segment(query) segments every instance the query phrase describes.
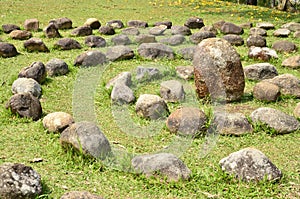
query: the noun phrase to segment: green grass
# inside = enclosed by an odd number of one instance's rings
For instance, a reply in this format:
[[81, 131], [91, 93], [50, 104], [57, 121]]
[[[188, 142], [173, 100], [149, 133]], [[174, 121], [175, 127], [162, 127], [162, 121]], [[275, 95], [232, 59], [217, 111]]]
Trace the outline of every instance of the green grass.
[[[13, 43], [21, 54], [16, 57], [4, 59], [0, 57], [0, 163], [9, 162], [17, 162], [32, 166], [42, 176], [43, 184], [43, 195], [39, 198], [59, 198], [64, 192], [74, 190], [85, 190], [109, 198], [247, 198], [299, 198], [300, 191], [300, 154], [299, 146], [300, 140], [300, 133], [296, 132], [285, 135], [274, 135], [266, 128], [257, 126], [254, 133], [239, 137], [231, 136], [219, 136], [217, 144], [204, 158], [200, 158], [204, 136], [195, 139], [180, 157], [191, 170], [192, 174], [190, 181], [175, 183], [122, 171], [128, 169], [129, 158], [126, 154], [134, 154], [147, 153], [158, 151], [173, 143], [174, 136], [168, 132], [165, 126], [155, 136], [148, 138], [138, 138], [128, 135], [122, 131], [113, 118], [109, 95], [111, 93], [104, 88], [107, 81], [121, 72], [126, 71], [134, 71], [137, 66], [158, 64], [173, 72], [175, 67], [181, 65], [191, 65], [191, 62], [182, 59], [149, 61], [136, 56], [133, 60], [116, 62], [109, 64], [103, 73], [96, 89], [95, 101], [97, 120], [101, 129], [113, 144], [114, 148], [119, 149], [124, 158], [120, 164], [119, 170], [114, 170], [103, 162], [86, 158], [81, 155], [63, 150], [59, 143], [59, 135], [45, 131], [40, 120], [35, 122], [11, 114], [4, 106], [11, 96], [11, 86], [20, 70], [35, 61], [41, 61], [45, 63], [53, 58], [61, 58], [70, 66], [70, 72], [67, 76], [55, 77], [48, 77], [46, 82], [42, 85], [43, 93], [41, 100], [44, 115], [56, 111], [63, 111], [73, 114], [72, 99], [74, 85], [79, 69], [73, 66], [74, 59], [83, 52], [90, 49], [84, 45], [84, 37], [74, 38], [82, 44], [83, 49], [68, 51], [59, 51], [52, 48], [57, 39], [46, 39], [42, 31], [32, 33], [36, 37], [40, 37], [50, 49], [50, 53], [29, 53], [25, 51], [22, 41], [12, 40], [0, 30], [0, 38], [6, 42]], [[300, 22], [299, 14], [292, 14], [259, 7], [240, 5], [219, 1], [165, 1], [161, 0], [153, 1], [134, 0], [126, 1], [113, 0], [101, 1], [85, 0], [71, 1], [51, 0], [43, 2], [35, 0], [10, 1], [6, 0], [0, 0], [0, 24], [12, 23], [23, 27], [24, 19], [39, 18], [41, 29], [45, 27], [51, 19], [65, 17], [72, 19], [74, 28], [82, 25], [87, 18], [96, 17], [103, 24], [112, 19], [121, 19], [124, 23], [132, 19], [139, 19], [147, 21], [151, 27], [155, 22], [170, 20], [175, 25], [181, 25], [191, 16], [203, 17], [205, 25], [209, 25], [222, 19], [235, 23], [269, 21], [275, 24], [276, 28], [287, 22], [292, 21]], [[257, 184], [241, 182], [224, 173], [218, 164], [219, 160], [231, 153], [246, 147], [255, 147], [267, 155], [283, 172], [283, 178], [277, 183], [264, 181]], [[293, 110], [299, 99], [284, 97], [275, 103], [264, 103], [253, 99], [252, 95], [253, 81], [246, 81], [245, 95], [241, 102], [237, 102], [226, 105], [228, 111], [242, 112], [248, 116], [256, 108], [263, 106], [273, 107], [292, 115]], [[288, 54], [278, 54], [280, 59], [269, 62], [276, 66], [280, 74], [291, 73], [300, 78], [299, 70], [292, 70], [281, 67], [282, 60], [290, 56], [299, 54], [300, 50], [294, 53]], [[145, 92], [155, 94], [159, 92], [159, 86], [155, 82], [151, 84], [141, 84], [135, 91], [136, 96]], [[260, 62], [246, 57], [248, 50], [245, 46], [235, 47], [241, 56], [243, 66]], [[134, 106], [130, 106], [129, 111], [134, 122], [144, 124], [149, 123], [134, 114]], [[210, 104], [201, 100], [197, 105], [208, 114], [212, 111]], [[271, 36], [274, 30], [268, 30], [267, 43], [269, 47], [277, 39]], [[44, 162], [36, 163], [31, 163], [32, 158], [42, 157]], [[286, 40], [294, 41], [300, 49], [300, 40], [290, 37]], [[60, 31], [64, 37], [70, 36], [70, 30]], [[170, 110], [174, 110], [181, 104], [170, 104]], [[248, 37], [248, 30], [245, 30], [244, 39]], [[105, 36], [109, 44], [111, 36]], [[137, 43], [130, 46], [136, 50]], [[100, 34], [94, 29], [95, 36]], [[187, 39], [186, 45], [191, 45]], [[193, 85], [192, 79], [188, 84]], [[105, 52], [105, 47], [101, 51]]]

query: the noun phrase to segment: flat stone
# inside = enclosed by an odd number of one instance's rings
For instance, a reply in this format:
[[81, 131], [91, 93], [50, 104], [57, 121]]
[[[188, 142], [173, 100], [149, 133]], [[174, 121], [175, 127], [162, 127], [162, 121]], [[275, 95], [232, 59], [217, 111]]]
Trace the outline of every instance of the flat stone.
[[267, 31], [265, 29], [257, 27], [253, 27], [249, 29], [251, 30], [250, 31], [249, 34], [253, 36], [257, 36], [258, 35], [263, 36], [267, 36]]
[[149, 59], [163, 59], [161, 58], [169, 59], [173, 59], [175, 58], [175, 54], [172, 48], [164, 44], [158, 43], [142, 43], [138, 48], [137, 50], [139, 55], [142, 57]]
[[250, 116], [252, 120], [254, 123], [261, 122], [272, 128], [279, 134], [285, 134], [293, 132], [299, 129], [300, 127], [300, 123], [294, 117], [275, 109], [266, 107], [262, 107], [253, 111]]
[[220, 29], [223, 34], [235, 34], [240, 35], [244, 33], [244, 32], [243, 28], [239, 26], [229, 22], [225, 22], [221, 27], [221, 29]]
[[269, 63], [259, 63], [250, 65], [244, 67], [244, 71], [246, 78], [252, 80], [256, 81], [260, 81], [266, 79], [271, 79], [277, 76], [278, 76], [278, 72], [274, 65], [273, 65]]
[[186, 36], [188, 36], [192, 34], [191, 30], [187, 27], [185, 26], [172, 26], [171, 29], [171, 34], [175, 35], [180, 34]]
[[154, 26], [158, 26], [163, 25], [167, 26], [167, 29], [170, 29], [172, 26], [172, 22], [170, 21], [158, 21], [160, 22], [156, 22], [155, 21]]
[[139, 35], [140, 34], [140, 30], [139, 32], [138, 28], [133, 27], [130, 27], [122, 29], [122, 33], [128, 35]]
[[215, 38], [216, 36], [213, 32], [207, 31], [202, 31], [194, 33], [189, 37], [189, 38], [192, 43], [197, 44], [201, 42], [203, 40], [209, 38]]
[[140, 34], [142, 35], [137, 35], [135, 38], [135, 42], [139, 44], [146, 43], [155, 43], [156, 41], [156, 39], [154, 35], [144, 34]]
[[272, 58], [277, 59], [278, 57], [278, 56], [275, 50], [271, 49], [267, 47], [259, 47], [251, 46], [249, 49], [248, 56], [251, 58], [260, 59], [258, 60], [268, 61]]
[[148, 177], [152, 176], [156, 176], [158, 173], [163, 176], [167, 177], [168, 181], [188, 180], [190, 177], [191, 172], [189, 168], [179, 159], [174, 155], [169, 153], [160, 153], [158, 154], [142, 155], [134, 157], [131, 162], [134, 169], [137, 173], [142, 173], [146, 175]]
[[115, 33], [115, 31], [113, 27], [105, 25], [106, 26], [101, 26], [98, 31], [99, 31], [100, 34], [105, 35], [114, 35]]
[[295, 33], [294, 31], [293, 37], [296, 38], [300, 38], [300, 31], [296, 31]]
[[290, 35], [291, 31], [290, 30], [281, 28], [282, 29], [278, 29], [273, 32], [273, 35], [276, 37], [288, 37]]
[[223, 39], [224, 39], [230, 43], [232, 45], [236, 46], [240, 46], [244, 44], [244, 40], [240, 35], [232, 34], [228, 34], [224, 36], [223, 35]]
[[172, 46], [176, 46], [181, 44], [186, 40], [184, 36], [182, 35], [173, 35], [173, 36], [166, 38], [161, 39], [159, 42], [162, 43]]
[[300, 31], [300, 23], [294, 22], [291, 22], [284, 24], [280, 27], [283, 28], [285, 28], [291, 30], [289, 31], [297, 32], [295, 31]]
[[2, 27], [3, 32], [7, 34], [8, 34], [14, 30], [20, 30], [20, 27], [18, 25], [12, 24], [3, 24]]
[[127, 22], [127, 25], [130, 27], [143, 28], [147, 28], [148, 27], [148, 23], [144, 21], [140, 20], [131, 20]]
[[275, 41], [272, 45], [272, 48], [279, 52], [284, 52], [289, 53], [297, 50], [297, 45], [296, 47], [295, 43], [288, 41], [283, 40], [279, 41]]
[[167, 26], [163, 25], [159, 25], [161, 26], [155, 26], [149, 29], [149, 34], [157, 36], [162, 35], [163, 35], [167, 28]]
[[292, 56], [286, 59], [282, 62], [282, 65], [283, 67], [287, 67], [292, 69], [296, 69], [300, 68], [300, 55], [295, 55], [297, 56]]
[[111, 20], [107, 22], [106, 25], [113, 27], [115, 29], [120, 29], [124, 28], [124, 23], [120, 20]]
[[130, 39], [127, 35], [123, 34], [118, 34], [118, 35], [112, 38], [111, 40], [114, 44], [115, 45], [128, 45], [132, 43]]
[[62, 18], [54, 19], [49, 22], [50, 23], [54, 23], [57, 27], [59, 29], [71, 29], [72, 27], [72, 20], [68, 18], [64, 17]]
[[256, 24], [256, 27], [265, 29], [266, 30], [274, 29], [275, 27], [272, 23], [268, 22], [260, 22]]
[[15, 40], [26, 40], [32, 37], [32, 33], [28, 31], [24, 30], [14, 30], [9, 33], [10, 38], [14, 39]]
[[116, 61], [132, 59], [134, 57], [134, 53], [132, 49], [130, 47], [122, 45], [116, 45], [118, 46], [114, 46], [107, 49], [106, 56], [108, 60], [112, 61]]

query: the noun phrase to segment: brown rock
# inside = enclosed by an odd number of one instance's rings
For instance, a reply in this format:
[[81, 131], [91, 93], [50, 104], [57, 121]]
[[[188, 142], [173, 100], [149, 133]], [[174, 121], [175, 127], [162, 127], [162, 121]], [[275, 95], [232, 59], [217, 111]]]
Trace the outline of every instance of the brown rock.
[[263, 81], [256, 84], [253, 89], [253, 94], [254, 98], [259, 100], [269, 102], [273, 102], [277, 100], [280, 95], [280, 89], [277, 85]]
[[70, 114], [63, 112], [53, 112], [44, 117], [43, 122], [42, 122], [45, 129], [46, 129], [50, 132], [61, 132], [71, 124], [75, 122], [73, 118]]
[[26, 21], [25, 19], [24, 26], [25, 30], [30, 31], [38, 31], [39, 29], [39, 23], [38, 19], [27, 19]]
[[13, 39], [18, 40], [25, 40], [31, 38], [32, 36], [31, 32], [24, 30], [12, 30], [14, 31], [10, 32], [9, 36]]
[[68, 192], [62, 195], [60, 199], [104, 199], [103, 197], [92, 194], [86, 191], [70, 191], [72, 192]]
[[287, 67], [293, 69], [298, 69], [300, 66], [300, 55], [295, 55], [297, 56], [293, 56], [286, 59], [282, 62], [282, 66], [285, 67]]

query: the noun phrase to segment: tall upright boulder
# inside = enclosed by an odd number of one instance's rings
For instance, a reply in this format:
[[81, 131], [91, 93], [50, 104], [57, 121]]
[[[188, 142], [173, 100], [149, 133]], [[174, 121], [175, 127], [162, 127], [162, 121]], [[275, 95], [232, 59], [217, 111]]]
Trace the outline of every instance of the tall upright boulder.
[[195, 77], [196, 92], [200, 98], [204, 98], [210, 95], [212, 99], [216, 99], [225, 100], [229, 102], [239, 100], [242, 96], [244, 92], [245, 83], [244, 74], [239, 54], [236, 51], [230, 43], [223, 39], [219, 38], [210, 38], [203, 40], [197, 47], [194, 56], [193, 61]]

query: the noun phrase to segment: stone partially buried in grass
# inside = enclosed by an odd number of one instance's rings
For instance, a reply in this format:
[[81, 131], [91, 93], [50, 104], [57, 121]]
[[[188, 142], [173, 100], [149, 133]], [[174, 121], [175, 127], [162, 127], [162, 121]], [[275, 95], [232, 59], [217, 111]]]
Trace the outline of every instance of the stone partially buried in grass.
[[96, 158], [104, 159], [111, 153], [111, 149], [110, 144], [106, 137], [98, 127], [98, 126], [90, 122], [77, 122], [79, 123], [74, 123], [72, 124], [61, 133], [60, 142], [62, 146], [63, 147], [69, 149], [69, 147], [71, 147], [78, 151], [80, 153]]
[[38, 197], [42, 192], [42, 185], [41, 178], [40, 174], [35, 171], [32, 167], [23, 164], [17, 163], [5, 163], [0, 166], [0, 198], [5, 199], [34, 199]]
[[247, 182], [252, 181], [257, 182], [266, 179], [269, 181], [273, 181], [281, 179], [283, 173], [259, 150], [252, 148], [246, 148], [239, 151], [232, 153], [227, 157], [221, 159], [219, 163], [222, 169], [230, 174], [234, 175], [237, 178]]
[[284, 134], [291, 133], [299, 129], [300, 127], [300, 123], [294, 117], [287, 114], [276, 109], [265, 107], [261, 107], [252, 112], [250, 116], [253, 122], [256, 123], [260, 123], [260, 122], [274, 129], [276, 133], [280, 134]]
[[157, 175], [162, 175], [162, 177], [167, 177], [168, 181], [172, 181], [187, 180], [190, 178], [191, 172], [189, 168], [178, 158], [174, 155], [169, 153], [157, 153], [159, 154], [155, 154], [143, 155], [137, 156], [132, 159], [131, 163], [136, 173], [140, 173], [144, 174], [148, 177], [153, 176], [157, 177]]
[[75, 122], [73, 118], [70, 114], [63, 112], [52, 112], [54, 113], [47, 114], [44, 118], [42, 122], [45, 129], [47, 129], [48, 132], [61, 132], [65, 129], [70, 125]]
[[17, 114], [21, 117], [31, 118], [35, 121], [41, 118], [42, 114], [42, 108], [39, 100], [30, 93], [19, 93], [21, 94], [16, 94], [12, 96], [6, 106], [7, 109], [10, 109], [13, 114]]
[[19, 53], [18, 54], [17, 50], [13, 44], [8, 43], [4, 42], [0, 42], [0, 56], [4, 58], [13, 57], [18, 55]]

